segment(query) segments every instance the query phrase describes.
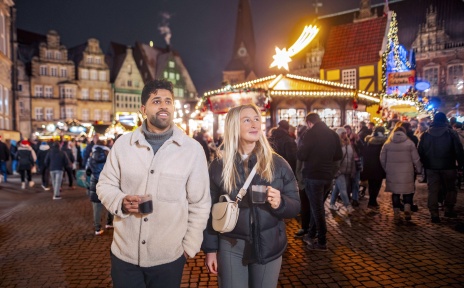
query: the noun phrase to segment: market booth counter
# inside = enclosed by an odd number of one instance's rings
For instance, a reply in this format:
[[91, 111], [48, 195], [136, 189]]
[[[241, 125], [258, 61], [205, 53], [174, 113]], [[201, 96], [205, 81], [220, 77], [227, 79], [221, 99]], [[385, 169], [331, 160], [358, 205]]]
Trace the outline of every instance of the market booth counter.
[[335, 127], [347, 124], [356, 125], [361, 121], [370, 121], [371, 115], [365, 109], [370, 106], [380, 103], [379, 94], [357, 90], [352, 86], [345, 84], [290, 74], [281, 74], [266, 77], [207, 92], [197, 106], [197, 111], [192, 116], [201, 119], [197, 126], [207, 131], [212, 135], [222, 134], [224, 124], [225, 114], [230, 108], [241, 104], [254, 103], [261, 108], [264, 117], [262, 125], [263, 131], [276, 126], [279, 121], [286, 120], [294, 126], [305, 123], [304, 119], [308, 112], [317, 112], [329, 127]]

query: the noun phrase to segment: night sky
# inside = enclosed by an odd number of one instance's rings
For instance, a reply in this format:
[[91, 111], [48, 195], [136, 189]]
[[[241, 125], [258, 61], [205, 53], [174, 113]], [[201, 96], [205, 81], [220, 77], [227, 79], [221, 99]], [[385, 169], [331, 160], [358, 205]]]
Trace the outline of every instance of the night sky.
[[[71, 0], [14, 0], [17, 11], [17, 27], [26, 30], [45, 35], [50, 30], [55, 30], [60, 34], [62, 44], [69, 48], [86, 42], [89, 37], [98, 39], [104, 52], [108, 51], [110, 41], [133, 46], [136, 40], [148, 44], [151, 39], [156, 46], [165, 47], [166, 43], [158, 28], [163, 22], [163, 13], [170, 13], [169, 26], [172, 34], [171, 43], [173, 49], [179, 52], [201, 96], [204, 91], [219, 88], [222, 78], [222, 72], [231, 58], [235, 30], [238, 0]], [[256, 70], [259, 78], [270, 74], [266, 69], [272, 61], [275, 46], [289, 47], [301, 32], [304, 24], [310, 24], [314, 17], [315, 10], [313, 6], [316, 0], [249, 0], [251, 4], [256, 45]], [[361, 0], [319, 0], [324, 4], [319, 9], [319, 15], [325, 15], [359, 7]], [[382, 3], [384, 0], [371, 0], [372, 4]]]

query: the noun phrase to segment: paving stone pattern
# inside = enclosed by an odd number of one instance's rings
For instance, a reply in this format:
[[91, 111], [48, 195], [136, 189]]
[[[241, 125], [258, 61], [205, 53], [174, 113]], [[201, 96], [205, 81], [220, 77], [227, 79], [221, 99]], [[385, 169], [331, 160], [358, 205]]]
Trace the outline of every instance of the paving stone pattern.
[[[418, 183], [415, 200], [421, 210], [414, 214], [411, 223], [394, 224], [390, 194], [382, 191], [379, 200], [381, 206], [378, 212], [367, 209], [367, 197], [361, 200], [360, 205], [352, 215], [348, 216], [343, 208], [336, 212], [330, 211], [326, 202], [326, 210], [328, 229], [328, 252], [310, 252], [301, 239], [294, 239], [293, 234], [300, 228], [297, 219], [287, 220], [288, 248], [284, 255], [278, 287], [464, 287], [464, 234], [454, 231], [455, 224], [464, 220], [464, 191], [459, 191], [457, 210], [460, 214], [458, 219], [442, 218], [441, 224], [431, 224], [426, 205], [426, 185]], [[20, 189], [19, 179], [10, 176], [9, 183], [0, 183], [0, 287], [111, 287], [109, 252], [113, 230], [107, 230], [100, 236], [94, 236], [91, 205], [83, 188], [72, 190], [64, 186], [61, 200], [52, 201], [52, 191], [43, 191], [39, 184], [32, 188]], [[203, 252], [193, 259], [189, 259], [185, 267], [181, 287], [217, 287], [217, 278], [206, 271]], [[36, 184], [40, 179], [35, 175]]]

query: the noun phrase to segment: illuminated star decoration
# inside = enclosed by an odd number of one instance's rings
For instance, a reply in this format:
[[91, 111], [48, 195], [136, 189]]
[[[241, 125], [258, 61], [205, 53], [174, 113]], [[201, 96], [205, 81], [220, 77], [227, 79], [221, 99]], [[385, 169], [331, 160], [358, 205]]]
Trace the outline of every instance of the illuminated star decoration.
[[281, 49], [277, 47], [275, 49], [276, 53], [273, 57], [274, 61], [272, 63], [269, 68], [277, 66], [279, 70], [282, 67], [289, 71], [288, 63], [292, 61], [291, 58], [307, 46], [314, 38], [317, 34], [320, 29], [315, 26], [310, 25], [305, 27], [302, 33], [298, 39], [288, 50], [285, 48]]

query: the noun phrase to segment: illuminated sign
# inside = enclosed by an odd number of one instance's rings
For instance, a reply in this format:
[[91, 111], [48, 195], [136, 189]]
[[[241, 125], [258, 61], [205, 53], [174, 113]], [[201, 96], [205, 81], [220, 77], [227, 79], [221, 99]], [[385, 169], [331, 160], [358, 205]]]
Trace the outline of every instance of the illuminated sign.
[[409, 70], [411, 71], [399, 72], [393, 72], [388, 74], [388, 82], [387, 80], [388, 87], [399, 86], [414, 86], [415, 82], [415, 70]]
[[221, 114], [228, 113], [229, 109], [240, 105], [244, 105], [254, 103], [263, 110], [268, 100], [264, 92], [236, 92], [234, 93], [221, 94], [217, 95], [208, 97], [208, 101], [210, 105], [211, 111], [216, 114]]
[[284, 67], [287, 71], [289, 70], [288, 63], [292, 61], [291, 58], [307, 46], [314, 38], [317, 34], [320, 29], [315, 26], [310, 25], [305, 27], [302, 33], [298, 39], [288, 50], [285, 48], [281, 49], [277, 47], [275, 49], [276, 53], [273, 57], [274, 61], [271, 64], [269, 68], [276, 67], [277, 65], [278, 69]]

